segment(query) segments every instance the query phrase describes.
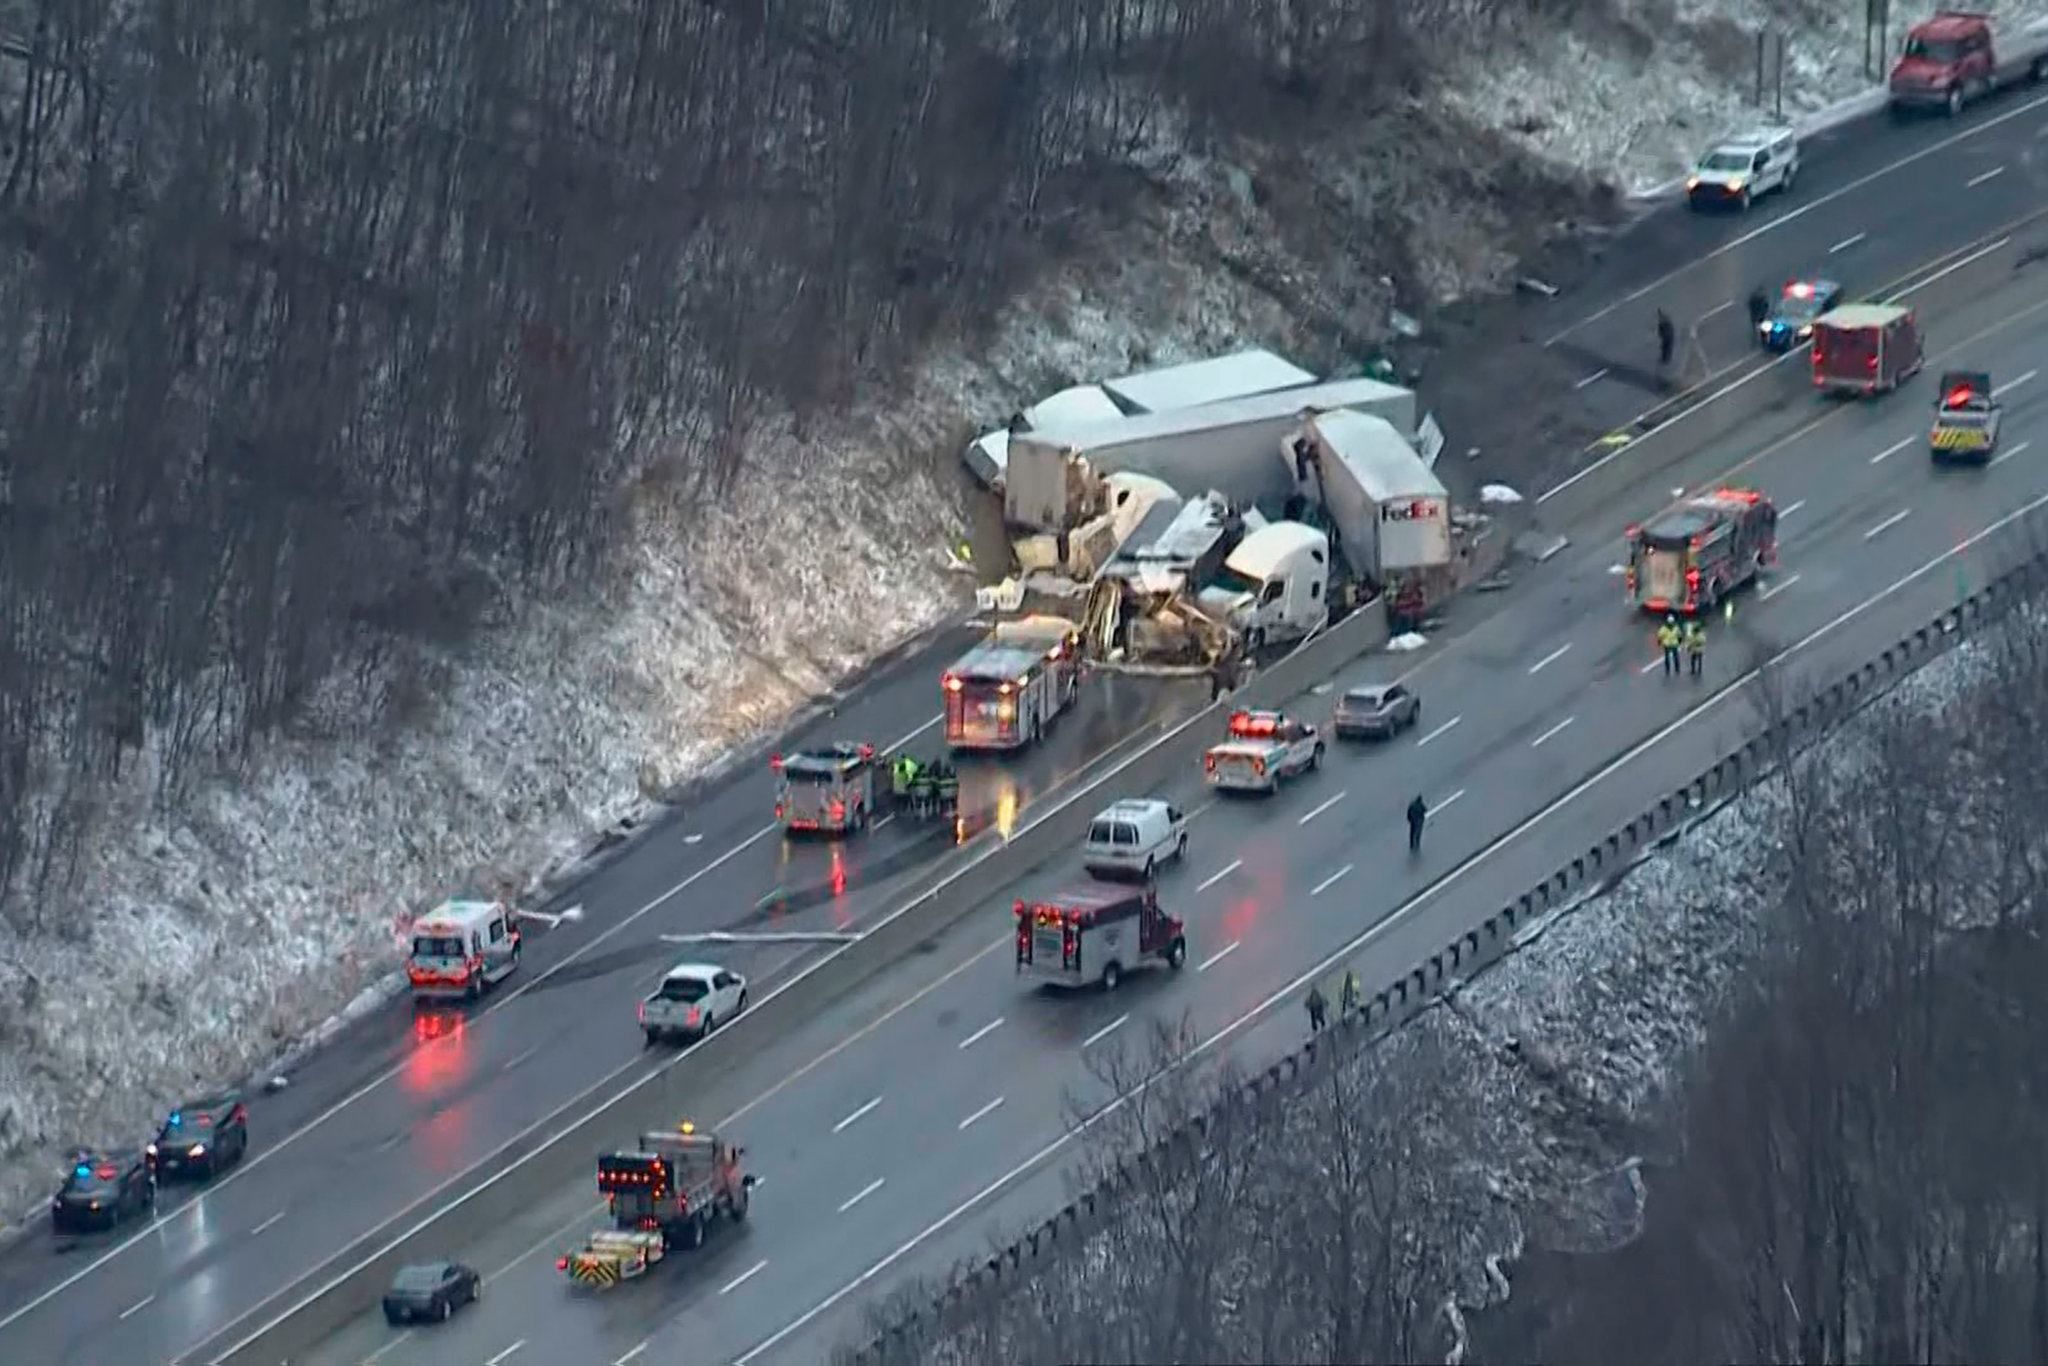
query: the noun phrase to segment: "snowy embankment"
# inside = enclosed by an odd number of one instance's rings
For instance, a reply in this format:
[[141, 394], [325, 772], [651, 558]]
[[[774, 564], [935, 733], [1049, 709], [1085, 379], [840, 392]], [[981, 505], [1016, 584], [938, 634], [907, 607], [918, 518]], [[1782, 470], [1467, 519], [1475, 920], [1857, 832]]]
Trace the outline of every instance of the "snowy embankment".
[[[1459, 110], [1551, 160], [1554, 168], [1659, 180], [1737, 110], [1730, 64], [1702, 62], [1729, 22], [1712, 11], [1621, 6], [1638, 24], [1518, 39], [1511, 60], [1476, 59], [1448, 103], [1400, 115], [1414, 140], [1362, 147], [1347, 137], [1343, 157], [1276, 156], [1269, 204], [1249, 187], [1261, 153], [1183, 155], [1164, 132], [1138, 158], [1171, 206], [1036, 290], [989, 352], [936, 357], [907, 389], [802, 440], [765, 425], [727, 502], [706, 510], [654, 479], [636, 494], [637, 533], [612, 577], [575, 601], [505, 608], [506, 625], [456, 654], [423, 649], [372, 677], [334, 681], [296, 730], [168, 820], [152, 809], [148, 755], [109, 801], [77, 885], [42, 907], [43, 934], [0, 942], [0, 1211], [27, 1208], [65, 1145], [135, 1139], [173, 1095], [268, 1063], [389, 977], [403, 919], [466, 884], [528, 887], [616, 819], [777, 725], [881, 650], [945, 618], [963, 598], [943, 551], [970, 523], [951, 453], [972, 430], [1065, 383], [1257, 342], [1328, 358], [1333, 321], [1353, 337], [1382, 327], [1388, 297], [1364, 233], [1306, 244], [1298, 225], [1384, 224], [1389, 212], [1413, 234], [1402, 259], [1432, 302], [1501, 282], [1515, 263], [1505, 243], [1548, 207], [1495, 202], [1505, 187], [1544, 183], [1505, 148], [1444, 132]], [[1815, 8], [1792, 36], [1802, 106], [1846, 88], [1858, 46]], [[1670, 110], [1652, 138], [1635, 111]], [[1532, 92], [1548, 101], [1538, 124], [1526, 108]]]

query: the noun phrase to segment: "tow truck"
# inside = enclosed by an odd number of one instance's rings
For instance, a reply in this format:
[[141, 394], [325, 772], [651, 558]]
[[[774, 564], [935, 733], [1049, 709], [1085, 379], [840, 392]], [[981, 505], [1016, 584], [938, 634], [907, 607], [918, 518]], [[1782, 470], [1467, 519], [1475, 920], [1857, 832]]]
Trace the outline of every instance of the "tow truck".
[[642, 1134], [638, 1151], [602, 1155], [598, 1161], [598, 1189], [606, 1196], [614, 1227], [593, 1231], [578, 1248], [560, 1257], [555, 1264], [571, 1283], [603, 1289], [642, 1275], [671, 1249], [701, 1247], [716, 1220], [744, 1221], [755, 1178], [741, 1171], [743, 1148], [727, 1144], [712, 1134], [699, 1134], [687, 1120], [674, 1130]]
[[873, 745], [841, 743], [825, 748], [770, 756], [776, 783], [775, 816], [786, 833], [848, 834], [865, 830], [877, 806], [876, 750]]
[[1629, 552], [1624, 580], [1629, 602], [1642, 611], [1693, 614], [1712, 610], [1725, 597], [1777, 562], [1776, 509], [1769, 499], [1755, 490], [1724, 488], [1687, 500], [1651, 523], [1627, 528]]
[[1934, 463], [1988, 463], [1994, 456], [2001, 424], [2002, 410], [1995, 396], [1988, 372], [1951, 371], [1943, 373], [1933, 422], [1930, 432], [1930, 452]]
[[1204, 753], [1205, 779], [1210, 786], [1227, 791], [1277, 792], [1282, 780], [1319, 768], [1324, 752], [1324, 742], [1316, 726], [1289, 717], [1280, 711], [1236, 711], [1229, 719], [1228, 738]]
[[1013, 907], [1017, 974], [1029, 974], [1069, 987], [1098, 979], [1105, 990], [1115, 990], [1126, 970], [1144, 963], [1163, 963], [1176, 972], [1184, 966], [1187, 949], [1184, 921], [1160, 908], [1155, 887], [1115, 888], [1098, 884], [1040, 901], [1016, 900]]
[[953, 749], [1013, 750], [1034, 742], [1078, 699], [1080, 677], [1079, 638], [1071, 623], [1055, 617], [1030, 617], [998, 626], [986, 640], [963, 656], [943, 677], [945, 739]]

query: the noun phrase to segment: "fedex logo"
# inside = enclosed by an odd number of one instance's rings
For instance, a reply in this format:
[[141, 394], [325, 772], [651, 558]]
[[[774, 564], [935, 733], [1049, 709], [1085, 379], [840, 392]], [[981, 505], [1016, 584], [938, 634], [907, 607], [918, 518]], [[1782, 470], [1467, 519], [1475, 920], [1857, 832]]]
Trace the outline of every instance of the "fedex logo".
[[1404, 522], [1436, 519], [1440, 513], [1439, 505], [1428, 499], [1416, 499], [1405, 503], [1390, 503], [1382, 507], [1380, 513], [1382, 522]]

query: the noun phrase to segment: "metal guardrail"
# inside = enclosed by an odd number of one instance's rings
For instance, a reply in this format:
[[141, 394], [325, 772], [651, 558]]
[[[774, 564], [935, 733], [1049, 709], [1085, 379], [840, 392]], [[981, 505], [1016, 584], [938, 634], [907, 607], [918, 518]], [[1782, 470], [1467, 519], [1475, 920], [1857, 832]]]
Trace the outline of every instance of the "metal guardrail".
[[1830, 728], [1863, 709], [1898, 681], [2023, 604], [2048, 594], [2048, 548], [2044, 548], [1811, 697], [1788, 708], [1781, 719], [1558, 868], [1553, 874], [1366, 999], [1361, 1010], [1333, 1019], [1331, 1027], [1216, 1099], [1214, 1105], [1156, 1144], [1119, 1162], [1117, 1168], [1020, 1238], [956, 1274], [928, 1307], [908, 1313], [840, 1361], [849, 1366], [880, 1366], [902, 1348], [965, 1318], [977, 1303], [1082, 1246], [1126, 1192], [1157, 1189], [1141, 1173], [1181, 1169], [1227, 1109], [1268, 1108], [1300, 1089], [1325, 1049], [1338, 1053], [1370, 1046], [1411, 1020], [1440, 995], [1508, 955], [1518, 932], [1597, 893], [1599, 884], [1622, 873], [1745, 790]]

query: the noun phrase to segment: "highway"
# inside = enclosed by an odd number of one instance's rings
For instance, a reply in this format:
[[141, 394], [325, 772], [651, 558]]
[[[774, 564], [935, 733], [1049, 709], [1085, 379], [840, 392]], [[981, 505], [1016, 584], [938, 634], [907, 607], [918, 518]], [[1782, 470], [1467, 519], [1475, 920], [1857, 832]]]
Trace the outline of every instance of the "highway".
[[[756, 767], [709, 791], [546, 911], [580, 907], [581, 917], [535, 927], [527, 963], [513, 985], [440, 1038], [422, 1038], [402, 1007], [353, 1027], [301, 1069], [284, 1095], [256, 1097], [253, 1161], [201, 1193], [176, 1195], [142, 1232], [58, 1243], [36, 1236], [0, 1255], [0, 1358], [168, 1361], [558, 1106], [646, 1068], [630, 1005], [685, 948], [666, 939], [717, 930], [846, 931], [875, 916], [946, 852], [947, 837], [896, 825], [846, 847], [787, 846], [768, 828], [768, 776]], [[1531, 811], [1568, 745], [1573, 758], [1612, 752], [1611, 717], [1598, 747], [1584, 747], [1585, 718], [1534, 748], [1548, 688], [1570, 698], [1604, 654], [1588, 640], [1518, 684], [1516, 713], [1489, 717], [1488, 697], [1538, 622], [1493, 620], [1466, 645], [1424, 661], [1431, 725], [1459, 722], [1416, 754], [1449, 775], [1431, 785], [1352, 758], [1266, 811], [1230, 809], [1231, 840], [1258, 831], [1274, 844], [1220, 860], [1216, 818], [1205, 811], [1197, 864], [1168, 882], [1196, 918], [1198, 962], [1218, 937], [1238, 946], [1200, 977], [1203, 987], [1135, 980], [1118, 1003], [1159, 1000], [1206, 1015], [1243, 1010], [1264, 978], [1300, 967], [1329, 927], [1281, 907], [1324, 839], [1352, 852], [1322, 875], [1350, 866], [1310, 906], [1365, 914], [1347, 890], [1413, 880], [1392, 845], [1410, 786], [1431, 789], [1443, 816], [1424, 867]], [[1898, 129], [1862, 124], [1811, 148], [1799, 192], [1740, 219], [1662, 215], [1615, 246], [1601, 270], [1618, 297], [1653, 281], [1682, 251], [1717, 252], [1636, 301], [1706, 315], [1725, 288], [1738, 303], [1750, 284], [1808, 268], [1817, 249], [1852, 238], [1860, 285], [1992, 228], [2039, 201], [2042, 102], [1998, 101], [1957, 125]], [[681, 1338], [708, 1354], [745, 1352], [807, 1298], [909, 1236], [900, 1227], [962, 1198], [959, 1175], [1002, 1171], [1002, 1156], [1059, 1127], [1059, 1106], [1032, 1081], [1006, 1086], [1014, 1059], [1087, 1037], [1096, 1002], [1035, 1003], [957, 1056], [1004, 1100], [921, 1166], [849, 1207], [861, 1234], [790, 1250], [685, 1320]], [[1124, 680], [1096, 680], [1088, 711], [1063, 724], [1043, 753], [1017, 764], [976, 764], [962, 794], [975, 819], [999, 824], [1177, 713], [1190, 698]], [[835, 1152], [819, 1171], [807, 1115], [845, 1099], [796, 1079], [742, 1120], [753, 1157], [767, 1174], [759, 1221], [735, 1247], [817, 1226], [804, 1184], [852, 1172], [860, 1154]], [[970, 638], [956, 631], [878, 675], [792, 744], [836, 737], [932, 748], [937, 674]], [[716, 1267], [634, 1300], [618, 1297], [589, 1314], [561, 1312], [555, 1284], [529, 1361], [596, 1359], [592, 1343], [637, 1345], [633, 1335], [698, 1302]], [[837, 1080], [880, 1038], [908, 1029], [928, 1048], [948, 1008], [962, 1021], [1012, 999], [1005, 964], [984, 960], [814, 1073], [850, 1093], [872, 1084]], [[774, 1050], [794, 1072], [836, 1028], [848, 1038], [875, 1002], [904, 998], [962, 945], [951, 941]], [[1648, 325], [1627, 307], [1578, 321], [1559, 299], [1556, 346], [1625, 362]], [[1646, 397], [1611, 374], [1568, 397], [1602, 423], [1627, 420]], [[889, 1147], [942, 1132], [882, 1105], [843, 1132]], [[1568, 556], [1545, 568], [1596, 604], [1619, 596], [1600, 563]], [[1059, 1180], [1051, 1163], [995, 1201], [1012, 1221], [1049, 1204]], [[708, 950], [765, 983], [790, 970], [801, 948]], [[1826, 499], [1875, 496], [1918, 461], [1872, 466]], [[1770, 605], [1789, 619], [1830, 586], [1818, 567]], [[492, 1306], [453, 1331], [504, 1337], [497, 1312], [521, 1309], [493, 1285]], [[915, 1086], [927, 1120], [963, 1099], [937, 1074]], [[979, 1208], [890, 1269], [892, 1275], [968, 1229], [981, 1238]], [[469, 1339], [441, 1336], [431, 1351], [400, 1343], [413, 1359], [462, 1359]], [[750, 1098], [749, 1074], [706, 1105], [721, 1118]], [[1345, 798], [1305, 826], [1298, 805], [1315, 788]], [[1835, 423], [1906, 422], [1908, 399]], [[1929, 525], [1910, 518], [1873, 544], [1908, 544]], [[1462, 776], [1493, 759], [1521, 766], [1478, 783]], [[814, 1351], [846, 1301], [801, 1335]], [[1302, 940], [1254, 934], [1277, 919], [1302, 931]], [[2027, 469], [2022, 455], [1991, 476], [2010, 485]], [[1194, 886], [1234, 859], [1239, 866], [1199, 893]], [[1788, 551], [1800, 538], [1799, 511], [1787, 520]], [[900, 1061], [878, 1063], [904, 1086]], [[1142, 1032], [1132, 1019], [1111, 1038]]]
[[[1803, 429], [1759, 451], [1736, 439], [1696, 452], [1678, 475], [1689, 488], [1731, 481], [1767, 489], [1781, 507], [1782, 565], [1715, 634], [1705, 680], [1663, 678], [1647, 621], [1622, 607], [1616, 537], [1591, 535], [1517, 586], [1498, 609], [1417, 657], [1361, 660], [1337, 684], [1406, 674], [1422, 689], [1427, 711], [1415, 734], [1391, 745], [1342, 750], [1320, 773], [1270, 801], [1212, 801], [1193, 772], [1174, 796], [1198, 813], [1190, 863], [1163, 876], [1161, 897], [1192, 922], [1189, 971], [1135, 976], [1118, 993], [1062, 995], [1017, 983], [1009, 962], [1008, 901], [1083, 878], [1074, 860], [1040, 872], [1026, 889], [993, 889], [983, 913], [702, 1096], [696, 1118], [744, 1144], [761, 1179], [749, 1224], [657, 1270], [648, 1282], [593, 1296], [564, 1286], [552, 1260], [600, 1217], [593, 1187], [564, 1191], [461, 1255], [492, 1274], [486, 1302], [443, 1328], [401, 1334], [365, 1317], [309, 1359], [315, 1362], [667, 1363], [816, 1361], [861, 1325], [861, 1310], [907, 1277], [938, 1272], [1051, 1211], [1065, 1196], [1076, 1152], [1068, 1124], [1113, 1097], [1113, 1076], [1135, 1077], [1158, 1030], [1183, 1030], [1212, 1056], [1256, 1067], [1301, 1038], [1304, 972], [1351, 949], [1367, 983], [1382, 983], [1499, 905], [1733, 747], [1758, 720], [1742, 683], [1764, 658], [1793, 678], [1824, 679], [1857, 666], [2031, 545], [2048, 492], [2048, 280], [1958, 315], [1938, 344], [1995, 357], [2007, 407], [2006, 445], [1990, 470], [1932, 470], [1923, 449], [1935, 375], [1880, 403], [1815, 403]], [[1418, 789], [1436, 809], [1422, 858], [1408, 860], [1401, 808]], [[1668, 488], [1614, 510], [1617, 524], [1655, 512]], [[1328, 693], [1302, 699], [1303, 710], [1325, 712]]]

